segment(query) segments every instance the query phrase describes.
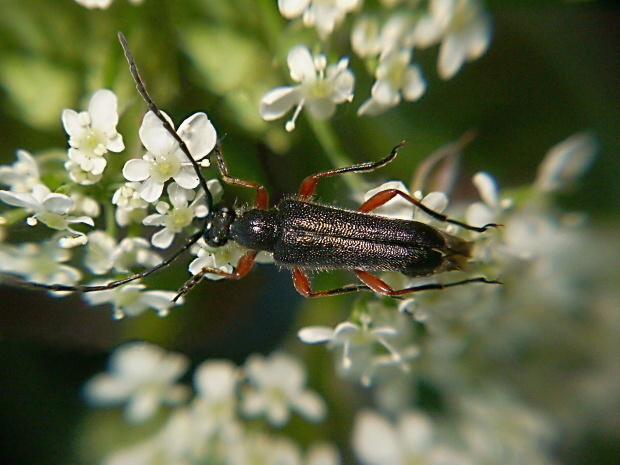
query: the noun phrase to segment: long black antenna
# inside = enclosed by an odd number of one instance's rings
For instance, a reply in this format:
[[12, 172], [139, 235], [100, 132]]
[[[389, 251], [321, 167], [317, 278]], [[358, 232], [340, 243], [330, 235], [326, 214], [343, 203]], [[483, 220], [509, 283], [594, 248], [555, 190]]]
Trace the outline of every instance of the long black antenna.
[[175, 138], [183, 152], [192, 165], [199, 179], [201, 186], [205, 193], [205, 199], [210, 213], [213, 209], [213, 198], [208, 188], [207, 183], [200, 171], [200, 166], [197, 161], [193, 158], [187, 146], [183, 140], [164, 116], [149, 95], [142, 79], [138, 71], [135, 61], [128, 44], [123, 34], [119, 30], [118, 37], [129, 65], [130, 71], [135, 82], [137, 90], [147, 105], [150, 111], [154, 113], [162, 123], [163, 127]]

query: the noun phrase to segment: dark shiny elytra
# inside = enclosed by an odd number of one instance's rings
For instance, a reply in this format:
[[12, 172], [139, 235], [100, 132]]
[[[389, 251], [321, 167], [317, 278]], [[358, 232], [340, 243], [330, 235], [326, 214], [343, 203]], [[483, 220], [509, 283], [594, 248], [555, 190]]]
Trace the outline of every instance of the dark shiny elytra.
[[442, 232], [424, 223], [414, 221], [389, 218], [371, 214], [347, 210], [300, 200], [288, 199], [268, 210], [253, 209], [239, 216], [231, 225], [230, 239], [250, 249], [273, 252], [275, 262], [286, 267], [297, 266], [304, 269], [357, 269], [367, 271], [390, 271], [399, 272], [411, 277], [422, 276], [460, 268], [470, 255], [470, 243]]

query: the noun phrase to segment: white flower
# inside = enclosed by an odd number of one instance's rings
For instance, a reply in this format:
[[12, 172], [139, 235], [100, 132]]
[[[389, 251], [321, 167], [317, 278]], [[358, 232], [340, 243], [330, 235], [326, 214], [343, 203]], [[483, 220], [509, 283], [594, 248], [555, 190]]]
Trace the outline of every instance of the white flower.
[[390, 16], [381, 27], [376, 16], [370, 16], [362, 17], [356, 21], [352, 29], [351, 36], [351, 46], [355, 53], [361, 58], [365, 58], [388, 55], [399, 50], [412, 49], [414, 45], [415, 31], [415, 25], [416, 23], [410, 15], [399, 12]]
[[441, 41], [438, 62], [438, 71], [441, 79], [449, 79], [455, 75], [462, 66], [465, 61], [470, 61], [478, 58], [486, 52], [491, 39], [491, 23], [488, 15], [478, 0], [432, 0], [429, 6], [429, 14], [422, 17], [418, 23], [415, 33], [415, 43], [420, 47], [425, 47]]
[[71, 259], [71, 254], [67, 249], [59, 248], [55, 240], [45, 242], [41, 245], [33, 243], [23, 243], [16, 247], [3, 244], [0, 250], [0, 271], [23, 276], [25, 280], [38, 283], [49, 284], [75, 285], [81, 278], [80, 271], [63, 263]]
[[424, 93], [426, 89], [426, 82], [418, 65], [410, 63], [412, 53], [411, 49], [404, 49], [382, 55], [376, 73], [376, 80], [371, 90], [371, 98], [365, 101], [358, 110], [358, 115], [377, 115], [399, 104], [402, 98], [408, 101], [418, 100]]
[[84, 263], [94, 274], [104, 274], [108, 272], [113, 268], [120, 272], [128, 272], [131, 267], [138, 265], [148, 268], [159, 264], [162, 260], [161, 256], [150, 249], [149, 242], [145, 239], [141, 237], [130, 237], [124, 238], [118, 245], [115, 238], [104, 232], [97, 230], [88, 234], [89, 241]]
[[38, 184], [33, 187], [32, 193], [24, 192], [18, 192], [0, 191], [0, 200], [10, 205], [27, 209], [32, 212], [32, 216], [27, 219], [27, 223], [32, 226], [36, 225], [38, 220], [54, 230], [71, 232], [71, 236], [66, 236], [58, 240], [61, 247], [72, 247], [85, 244], [87, 240], [86, 236], [82, 233], [71, 228], [70, 224], [82, 223], [94, 226], [92, 218], [85, 216], [76, 217], [68, 215], [74, 209], [74, 201], [69, 197], [63, 194], [53, 193], [44, 184]]
[[588, 133], [578, 133], [551, 148], [539, 166], [535, 183], [535, 187], [544, 192], [553, 192], [573, 183], [577, 179], [589, 168], [598, 150], [598, 145], [593, 135]]
[[140, 192], [141, 182], [126, 182], [124, 185], [116, 190], [112, 198], [112, 203], [118, 206], [115, 212], [115, 220], [119, 226], [127, 226], [133, 222], [138, 223], [142, 222], [147, 213], [147, 208], [149, 203], [140, 197]]
[[144, 342], [126, 343], [114, 351], [109, 361], [108, 373], [101, 373], [92, 378], [85, 386], [85, 393], [89, 401], [96, 406], [102, 406], [118, 405], [126, 403], [125, 412], [127, 419], [132, 422], [141, 422], [150, 418], [156, 411], [162, 403], [177, 404], [185, 400], [188, 394], [187, 387], [175, 383], [185, 373], [188, 367], [188, 359], [182, 354], [167, 351], [157, 346]]
[[377, 322], [367, 313], [360, 315], [359, 324], [348, 321], [341, 322], [334, 329], [323, 326], [311, 326], [303, 328], [298, 332], [298, 337], [304, 342], [310, 344], [323, 343], [328, 342], [330, 349], [338, 348], [342, 350], [341, 361], [339, 368], [344, 376], [351, 378], [357, 378], [366, 386], [370, 385], [377, 368], [389, 365], [397, 365], [404, 371], [409, 371], [408, 362], [419, 356], [420, 351], [417, 346], [402, 342], [409, 323], [407, 317], [394, 313], [390, 318], [394, 321]]
[[286, 124], [286, 129], [291, 132], [294, 128], [296, 119], [305, 104], [313, 117], [322, 120], [330, 118], [334, 113], [337, 104], [352, 100], [355, 78], [353, 74], [348, 68], [348, 58], [342, 58], [337, 65], [326, 66], [326, 57], [320, 53], [313, 58], [308, 49], [305, 45], [297, 45], [289, 51], [287, 61], [292, 80], [301, 83], [296, 86], [288, 86], [275, 88], [268, 92], [262, 97], [259, 111], [262, 118], [271, 121], [281, 117], [292, 108], [297, 107], [292, 117]]
[[286, 19], [292, 19], [303, 15], [303, 22], [306, 27], [315, 27], [321, 38], [325, 39], [344, 18], [346, 14], [356, 9], [361, 2], [360, 0], [278, 0], [278, 6], [281, 13]]
[[99, 216], [101, 212], [101, 207], [98, 201], [93, 198], [86, 195], [80, 192], [70, 192], [70, 197], [74, 202], [74, 207], [73, 211], [81, 213], [92, 218], [100, 217]]
[[512, 199], [500, 199], [497, 184], [494, 178], [485, 172], [477, 172], [471, 180], [477, 189], [483, 202], [476, 202], [470, 205], [466, 211], [466, 222], [474, 226], [483, 226], [487, 224], [498, 222], [503, 212], [512, 206]]
[[434, 437], [433, 425], [428, 417], [418, 412], [408, 412], [401, 415], [396, 426], [379, 414], [371, 411], [364, 411], [356, 416], [353, 437], [353, 447], [356, 454], [364, 465], [404, 465], [418, 463], [428, 465], [439, 465], [452, 464], [467, 465], [471, 463], [468, 457], [447, 446], [437, 443]]
[[[147, 151], [143, 158], [130, 160], [126, 163], [123, 169], [123, 174], [128, 181], [144, 181], [140, 187], [140, 196], [148, 202], [154, 202], [161, 196], [165, 182], [172, 178], [180, 186], [185, 189], [195, 189], [199, 184], [199, 180], [191, 163], [181, 149], [178, 143], [174, 138], [163, 126], [161, 122], [154, 113], [148, 112], [144, 118], [139, 132], [141, 140]], [[195, 161], [200, 160], [209, 154], [216, 144], [216, 131], [205, 113], [196, 113], [188, 118], [182, 123], [177, 132], [188, 148]], [[162, 112], [166, 118], [170, 121], [169, 117]]]
[[0, 166], [0, 183], [9, 186], [11, 191], [16, 192], [31, 192], [34, 186], [41, 183], [39, 171], [36, 161], [29, 152], [20, 149], [16, 151], [17, 159], [11, 166]]
[[378, 17], [366, 15], [357, 19], [352, 28], [351, 35], [351, 49], [361, 58], [378, 56], [381, 50], [380, 27]]
[[[76, 183], [82, 185], [91, 185], [95, 184], [100, 181], [103, 176], [103, 172], [95, 174], [91, 171], [87, 171], [82, 168], [79, 163], [72, 160], [67, 160], [64, 165], [65, 170], [67, 171], [71, 180]], [[105, 162], [105, 159], [102, 157], [99, 158]]]
[[[197, 258], [192, 261], [189, 266], [189, 270], [192, 275], [200, 273], [202, 269], [207, 267], [219, 269], [228, 273], [232, 273], [240, 258], [248, 250], [230, 240], [225, 246], [213, 248], [209, 247], [202, 239], [198, 242], [199, 248], [196, 254]], [[205, 278], [212, 280], [217, 280], [224, 279], [224, 276], [212, 273], [206, 273]]]
[[[171, 301], [178, 293], [171, 291], [150, 290], [145, 291], [146, 286], [135, 281], [132, 283], [125, 284], [115, 288], [82, 294], [84, 299], [92, 305], [97, 305], [110, 304], [114, 307], [113, 314], [115, 319], [120, 319], [126, 316], [137, 316], [143, 313], [150, 308], [154, 309], [162, 317], [168, 315], [170, 307], [174, 305], [181, 305], [183, 301], [182, 297], [175, 302]], [[90, 284], [93, 285], [105, 285], [108, 281], [97, 281]]]
[[[116, 95], [111, 91], [104, 88], [94, 93], [90, 101], [88, 111], [77, 112], [68, 108], [62, 111], [62, 120], [65, 130], [70, 137], [69, 142], [71, 147], [68, 152], [69, 159], [74, 163], [67, 167], [74, 181], [83, 184], [91, 184], [97, 181], [104, 170], [107, 162], [103, 156], [108, 151], [119, 152], [124, 149], [123, 137], [115, 130], [118, 122], [117, 103]], [[88, 177], [89, 172], [92, 177]]]
[[252, 417], [264, 414], [271, 425], [279, 428], [288, 422], [292, 409], [310, 421], [320, 421], [326, 416], [326, 406], [322, 398], [315, 392], [305, 388], [306, 380], [305, 370], [300, 361], [287, 354], [279, 352], [271, 355], [267, 358], [259, 355], [250, 356], [245, 365], [245, 373], [249, 383], [242, 397], [242, 407], [245, 414]]
[[142, 185], [138, 182], [126, 182], [124, 185], [116, 190], [112, 198], [112, 203], [119, 207], [126, 208], [131, 210], [136, 209], [143, 209], [148, 207], [149, 203], [140, 197], [139, 190]]
[[218, 427], [225, 426], [236, 420], [237, 394], [237, 387], [240, 381], [239, 370], [235, 364], [227, 360], [210, 360], [201, 363], [194, 373], [193, 382], [197, 394], [192, 405], [193, 412], [200, 420], [201, 435], [205, 437], [211, 436]]
[[173, 240], [175, 235], [183, 230], [186, 226], [190, 225], [195, 217], [204, 217], [207, 213], [207, 209], [205, 205], [201, 203], [203, 199], [202, 191], [189, 206], [187, 202], [194, 197], [194, 191], [188, 190], [181, 187], [175, 183], [171, 183], [167, 190], [171, 205], [162, 201], [157, 204], [156, 208], [159, 213], [150, 215], [143, 219], [143, 224], [149, 226], [164, 226], [164, 228], [153, 235], [151, 241], [154, 246], [160, 248], [165, 248], [169, 247]]

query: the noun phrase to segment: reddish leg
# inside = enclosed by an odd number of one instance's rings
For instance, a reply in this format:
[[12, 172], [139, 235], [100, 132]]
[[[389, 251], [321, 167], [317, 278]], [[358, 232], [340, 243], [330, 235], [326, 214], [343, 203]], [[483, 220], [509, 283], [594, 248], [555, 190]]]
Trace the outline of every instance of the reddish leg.
[[414, 286], [399, 290], [395, 290], [381, 279], [365, 271], [359, 270], [354, 270], [354, 272], [365, 285], [372, 290], [378, 293], [388, 296], [397, 298], [403, 295], [416, 292], [428, 290], [440, 290], [445, 288], [473, 283], [501, 284], [501, 281], [489, 280], [483, 277], [472, 278], [456, 282], [445, 284], [434, 283]]
[[439, 284], [437, 283], [415, 286], [399, 290], [395, 290], [382, 280], [367, 272], [360, 270], [353, 270], [364, 284], [352, 284], [332, 289], [321, 291], [312, 291], [308, 275], [300, 268], [294, 266], [292, 273], [294, 284], [297, 291], [302, 295], [306, 297], [321, 297], [361, 291], [366, 291], [370, 290], [397, 299], [401, 299], [403, 295], [416, 292], [430, 290], [439, 290], [455, 286], [473, 283], [502, 284], [500, 281], [492, 281], [482, 277], [478, 277], [447, 284]]
[[352, 284], [338, 288], [331, 289], [323, 291], [312, 291], [310, 281], [308, 275], [301, 269], [295, 266], [292, 271], [292, 275], [295, 288], [302, 295], [306, 297], [316, 297], [329, 296], [366, 290], [370, 290], [368, 286], [359, 284]]
[[361, 205], [358, 209], [358, 211], [365, 212], [369, 212], [382, 206], [395, 197], [400, 196], [434, 218], [444, 222], [457, 225], [469, 230], [480, 232], [484, 232], [491, 227], [498, 227], [499, 225], [492, 223], [479, 227], [472, 226], [462, 222], [448, 218], [447, 216], [434, 211], [427, 207], [419, 201], [406, 193], [396, 189], [387, 189], [377, 193]]
[[227, 183], [232, 185], [236, 185], [249, 188], [256, 189], [256, 195], [254, 205], [255, 208], [260, 209], [268, 209], [268, 195], [264, 186], [254, 182], [241, 179], [230, 176], [228, 172], [228, 168], [223, 158], [219, 144], [217, 144], [212, 154], [215, 156], [217, 164], [223, 180]]
[[397, 154], [398, 150], [405, 142], [403, 141], [394, 148], [389, 155], [377, 161], [362, 163], [346, 167], [338, 168], [314, 174], [305, 178], [300, 187], [298, 197], [301, 200], [308, 200], [314, 193], [319, 179], [340, 174], [349, 173], [354, 173], [369, 172], [386, 165], [392, 161], [393, 161]]
[[204, 267], [195, 275], [190, 278], [181, 288], [173, 300], [174, 302], [182, 296], [186, 294], [197, 284], [203, 279], [206, 274], [216, 274], [229, 279], [239, 279], [248, 274], [254, 264], [255, 258], [258, 252], [256, 251], [249, 251], [240, 257], [234, 272], [230, 273], [214, 267]]

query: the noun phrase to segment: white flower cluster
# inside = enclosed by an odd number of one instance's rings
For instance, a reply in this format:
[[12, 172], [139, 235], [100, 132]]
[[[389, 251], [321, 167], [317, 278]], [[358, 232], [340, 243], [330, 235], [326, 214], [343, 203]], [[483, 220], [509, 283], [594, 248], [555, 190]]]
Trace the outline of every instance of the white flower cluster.
[[[317, 393], [306, 388], [305, 369], [299, 360], [282, 352], [277, 352], [267, 357], [254, 355], [240, 368], [228, 360], [208, 360], [198, 366], [193, 375], [194, 396], [190, 397], [190, 388], [176, 383], [187, 370], [189, 361], [181, 354], [171, 353], [149, 343], [140, 342], [125, 344], [117, 349], [110, 358], [109, 372], [96, 375], [85, 386], [86, 397], [94, 407], [125, 405], [125, 416], [130, 423], [142, 423], [150, 420], [163, 404], [169, 405], [168, 417], [161, 429], [152, 436], [133, 446], [113, 452], [105, 459], [104, 463], [142, 465], [153, 464], [210, 463], [232, 464], [283, 463], [294, 465], [338, 465], [340, 461], [338, 452], [330, 443], [316, 442], [304, 454], [298, 444], [288, 437], [271, 433], [270, 428], [282, 428], [287, 424], [293, 411], [312, 422], [322, 422], [327, 413], [325, 403]], [[261, 417], [267, 421], [260, 429], [252, 419]]]
[[[42, 224], [57, 232], [41, 246], [37, 244], [23, 244], [17, 247], [2, 243], [0, 253], [13, 258], [2, 266], [2, 271], [22, 276], [27, 281], [49, 284], [77, 285], [83, 273], [66, 263], [71, 259], [70, 248], [85, 248], [83, 265], [94, 275], [103, 276], [112, 272], [131, 277], [134, 267], [148, 268], [158, 265], [162, 259], [142, 236], [136, 235], [141, 225], [159, 228], [151, 237], [151, 244], [157, 248], [169, 248], [177, 234], [194, 231], [194, 218], [203, 218], [208, 212], [194, 167], [173, 136], [164, 129], [160, 120], [151, 111], [145, 115], [138, 133], [147, 152], [140, 158], [126, 160], [122, 173], [106, 171], [111, 151], [122, 160], [132, 157], [125, 150], [122, 135], [116, 131], [119, 120], [117, 96], [109, 89], [100, 89], [92, 95], [87, 111], [63, 110], [61, 119], [69, 138], [69, 147], [61, 167], [54, 165], [50, 159], [34, 156], [24, 150], [17, 150], [17, 159], [11, 166], [0, 166], [0, 182], [9, 188], [0, 192], [0, 200], [17, 209], [3, 213], [3, 224], [10, 224], [26, 217], [27, 224], [31, 226]], [[108, 303], [114, 307], [114, 316], [137, 315], [152, 307], [161, 315], [167, 314], [176, 292], [148, 290], [136, 281], [117, 288], [83, 295], [93, 305]], [[177, 131], [196, 161], [208, 167], [207, 155], [214, 149], [218, 135], [205, 113], [196, 113], [183, 122]], [[132, 227], [133, 235], [117, 238], [114, 220], [119, 227]], [[107, 278], [87, 283], [96, 286], [118, 279], [116, 274]], [[215, 195], [221, 190], [217, 181], [208, 182]], [[101, 207], [105, 205], [116, 205], [116, 210]], [[84, 231], [84, 224], [90, 228], [90, 232]], [[100, 218], [102, 210], [107, 217]], [[39, 253], [43, 247], [48, 253]], [[103, 224], [106, 229], [96, 229]]]
[[[363, 61], [375, 78], [370, 97], [359, 106], [358, 115], [378, 115], [399, 104], [402, 100], [415, 101], [424, 95], [427, 85], [420, 67], [412, 61], [414, 49], [421, 49], [439, 44], [438, 73], [442, 79], [451, 79], [465, 62], [479, 58], [488, 48], [491, 37], [491, 23], [488, 15], [478, 0], [431, 0], [427, 2], [409, 2], [383, 1], [383, 7], [391, 12], [387, 18], [376, 11], [363, 12], [361, 0], [279, 0], [278, 5], [281, 15], [290, 20], [301, 17], [304, 26], [316, 28], [322, 47], [327, 49], [326, 43], [348, 13], [356, 16], [351, 32], [350, 49]], [[292, 131], [301, 108], [305, 105], [313, 117], [320, 120], [328, 119], [334, 114], [336, 105], [353, 100], [355, 79], [352, 71], [348, 69], [349, 58], [342, 58], [334, 65], [326, 66], [327, 60], [323, 53], [312, 56], [307, 46], [299, 44], [293, 47], [288, 54], [287, 62], [292, 80], [301, 83], [296, 86], [278, 87], [266, 93], [260, 101], [260, 113], [262, 118], [269, 121], [279, 118], [295, 106], [293, 117], [286, 122], [286, 131]]]

